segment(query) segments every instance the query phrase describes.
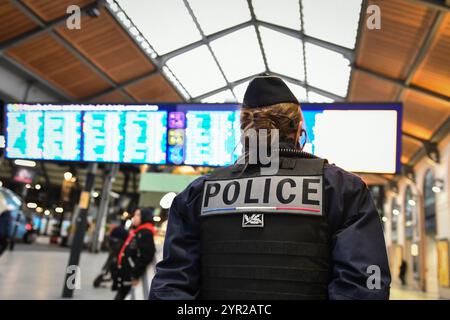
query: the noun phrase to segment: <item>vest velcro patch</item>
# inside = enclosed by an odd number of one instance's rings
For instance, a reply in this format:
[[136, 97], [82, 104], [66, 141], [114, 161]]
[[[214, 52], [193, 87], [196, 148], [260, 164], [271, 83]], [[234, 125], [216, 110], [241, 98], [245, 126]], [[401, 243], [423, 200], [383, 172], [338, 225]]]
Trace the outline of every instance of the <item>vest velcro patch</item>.
[[320, 216], [323, 215], [323, 176], [263, 176], [258, 177], [224, 180], [206, 181], [204, 187], [201, 214], [203, 216], [208, 215], [232, 213], [243, 213], [247, 212], [256, 213], [286, 213], [316, 215]]

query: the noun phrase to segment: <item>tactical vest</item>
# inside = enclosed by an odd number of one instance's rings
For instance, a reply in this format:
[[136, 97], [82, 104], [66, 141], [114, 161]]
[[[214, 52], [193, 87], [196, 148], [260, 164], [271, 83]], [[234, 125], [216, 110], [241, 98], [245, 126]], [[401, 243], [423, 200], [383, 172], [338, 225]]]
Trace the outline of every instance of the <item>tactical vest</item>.
[[270, 176], [261, 175], [261, 167], [251, 166], [244, 171], [239, 167], [231, 167], [217, 170], [205, 181], [200, 218], [201, 222], [201, 299], [327, 299], [330, 274], [330, 251], [327, 220], [324, 209], [323, 159], [313, 158], [299, 158], [297, 153], [296, 157], [280, 157], [278, 174]]

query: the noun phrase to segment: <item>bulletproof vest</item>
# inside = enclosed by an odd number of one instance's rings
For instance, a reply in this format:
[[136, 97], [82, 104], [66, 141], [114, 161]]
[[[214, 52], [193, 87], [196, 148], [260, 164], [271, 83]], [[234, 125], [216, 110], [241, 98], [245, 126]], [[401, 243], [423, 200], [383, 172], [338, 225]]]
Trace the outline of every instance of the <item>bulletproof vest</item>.
[[205, 181], [200, 215], [201, 227], [201, 299], [327, 299], [330, 274], [330, 251], [327, 220], [324, 210], [324, 188], [323, 173], [324, 159], [297, 157], [281, 157], [279, 161], [279, 169], [276, 175], [264, 176], [259, 166], [250, 166], [244, 171], [238, 166], [217, 170]]

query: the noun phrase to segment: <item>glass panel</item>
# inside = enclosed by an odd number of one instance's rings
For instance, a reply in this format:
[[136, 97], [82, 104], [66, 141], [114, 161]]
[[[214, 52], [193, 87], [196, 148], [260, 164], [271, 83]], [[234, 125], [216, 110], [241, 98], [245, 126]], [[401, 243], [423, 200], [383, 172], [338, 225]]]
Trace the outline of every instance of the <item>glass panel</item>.
[[200, 34], [193, 20], [183, 2], [178, 0], [154, 0], [150, 1], [134, 0], [118, 0], [119, 4], [132, 21], [160, 55], [201, 39]]
[[265, 68], [257, 38], [254, 26], [252, 26], [247, 28], [237, 31], [211, 42], [211, 46], [228, 80], [233, 81], [240, 79], [253, 74], [257, 74], [263, 72]]
[[306, 55], [307, 69], [308, 83], [315, 87], [334, 93], [343, 97], [345, 97], [347, 93], [348, 82], [349, 82], [351, 67], [350, 69], [349, 61], [340, 54], [318, 46], [314, 45], [310, 43], [306, 43]]
[[300, 102], [305, 102], [306, 100], [306, 89], [303, 87], [296, 84], [291, 83], [288, 81], [284, 80], [284, 81], [295, 96], [299, 101]]
[[246, 81], [248, 82], [245, 82], [236, 86], [233, 88], [233, 92], [234, 92], [238, 102], [241, 103], [243, 102], [244, 95], [250, 81]]
[[189, 0], [189, 3], [204, 33], [208, 35], [252, 19], [250, 13], [246, 0]]
[[347, 47], [353, 49], [355, 45], [362, 0], [347, 0], [343, 1], [329, 0], [303, 0], [303, 8], [304, 32], [308, 35]]
[[257, 19], [286, 27], [297, 30], [301, 30], [300, 10], [299, 1], [297, 0], [284, 0], [280, 1], [270, 0], [254, 0], [252, 1], [255, 13]]
[[312, 91], [309, 91], [308, 94], [309, 102], [324, 103], [330, 103], [334, 102], [334, 100], [324, 96]]
[[201, 102], [206, 103], [218, 103], [235, 102], [236, 100], [231, 90], [225, 90], [218, 93], [208, 97], [201, 100]]
[[226, 85], [226, 83], [218, 67], [206, 45], [204, 45], [171, 59], [167, 63], [167, 65], [192, 97], [195, 97]]
[[272, 30], [264, 27], [260, 27], [261, 36], [263, 45], [268, 62], [269, 69], [274, 72], [297, 79], [304, 80], [303, 56], [302, 45], [300, 40]]

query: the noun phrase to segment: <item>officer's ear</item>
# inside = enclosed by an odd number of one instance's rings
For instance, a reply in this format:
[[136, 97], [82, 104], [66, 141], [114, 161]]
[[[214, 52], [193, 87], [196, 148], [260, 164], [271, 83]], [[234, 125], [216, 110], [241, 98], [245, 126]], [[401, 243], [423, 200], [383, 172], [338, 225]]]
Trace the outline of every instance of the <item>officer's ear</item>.
[[300, 146], [301, 135], [302, 135], [303, 120], [300, 120], [297, 130], [296, 136], [295, 143], [296, 146]]

